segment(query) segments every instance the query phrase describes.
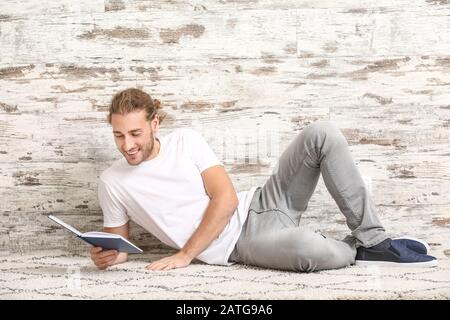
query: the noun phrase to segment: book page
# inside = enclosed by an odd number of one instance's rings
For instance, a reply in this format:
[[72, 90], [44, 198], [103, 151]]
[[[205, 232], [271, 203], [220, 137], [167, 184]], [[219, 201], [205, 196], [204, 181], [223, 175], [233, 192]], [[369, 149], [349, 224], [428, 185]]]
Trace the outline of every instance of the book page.
[[82, 234], [82, 236], [93, 237], [97, 237], [114, 238], [120, 238], [121, 236], [117, 234], [103, 232], [99, 232], [94, 231], [90, 232], [87, 232]]
[[48, 217], [55, 222], [69, 230], [79, 236], [81, 235], [81, 232], [76, 229], [70, 225], [55, 217], [51, 215], [48, 216]]

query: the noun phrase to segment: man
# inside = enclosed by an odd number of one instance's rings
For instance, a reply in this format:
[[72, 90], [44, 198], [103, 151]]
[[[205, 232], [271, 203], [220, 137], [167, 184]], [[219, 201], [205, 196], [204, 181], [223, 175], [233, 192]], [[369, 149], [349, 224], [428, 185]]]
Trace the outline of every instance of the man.
[[[274, 172], [263, 186], [237, 193], [223, 166], [202, 137], [191, 129], [179, 129], [163, 137], [156, 136], [162, 118], [159, 101], [138, 89], [127, 89], [115, 95], [112, 100], [108, 120], [112, 127], [116, 144], [123, 157], [102, 173], [99, 183], [99, 200], [104, 214], [104, 231], [128, 237], [130, 219], [143, 227], [164, 243], [179, 250], [175, 254], [150, 263], [147, 268], [151, 270], [166, 270], [188, 266], [194, 258], [210, 264], [230, 265], [235, 262], [269, 268], [307, 272], [344, 267], [355, 263], [365, 265], [436, 266], [438, 261], [427, 253], [429, 246], [422, 241], [409, 238], [397, 239], [389, 238], [379, 220], [372, 200], [352, 158], [345, 138], [336, 126], [326, 121], [318, 121], [306, 127], [292, 142], [281, 156]], [[301, 215], [306, 209], [320, 174], [346, 220], [352, 234], [341, 242], [313, 232], [299, 225]], [[99, 269], [127, 261], [127, 254], [96, 247], [91, 249], [91, 258]]]

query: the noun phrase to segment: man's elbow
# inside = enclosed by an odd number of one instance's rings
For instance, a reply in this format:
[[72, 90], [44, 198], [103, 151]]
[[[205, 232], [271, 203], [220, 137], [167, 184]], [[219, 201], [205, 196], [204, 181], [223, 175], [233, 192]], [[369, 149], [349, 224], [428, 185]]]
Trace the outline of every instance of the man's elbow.
[[225, 202], [228, 210], [230, 213], [231, 216], [237, 208], [239, 204], [239, 201], [237, 195], [234, 193], [228, 195]]

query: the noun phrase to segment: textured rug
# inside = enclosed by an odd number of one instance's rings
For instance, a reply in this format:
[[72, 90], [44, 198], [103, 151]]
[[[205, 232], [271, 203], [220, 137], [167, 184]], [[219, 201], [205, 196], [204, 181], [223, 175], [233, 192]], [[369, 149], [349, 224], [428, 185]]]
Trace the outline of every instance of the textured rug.
[[150, 271], [145, 269], [148, 261], [160, 258], [162, 254], [133, 255], [127, 263], [111, 267], [104, 271], [97, 270], [87, 255], [68, 254], [61, 251], [42, 251], [28, 254], [16, 254], [0, 256], [0, 299], [188, 299], [268, 299], [272, 300], [283, 299], [450, 299], [450, 258], [443, 254], [438, 256], [440, 264], [435, 268], [394, 268], [362, 267], [352, 266], [347, 268], [310, 273], [298, 273], [264, 269], [241, 265], [234, 265], [230, 267], [207, 265], [195, 262], [186, 268], [163, 271]]

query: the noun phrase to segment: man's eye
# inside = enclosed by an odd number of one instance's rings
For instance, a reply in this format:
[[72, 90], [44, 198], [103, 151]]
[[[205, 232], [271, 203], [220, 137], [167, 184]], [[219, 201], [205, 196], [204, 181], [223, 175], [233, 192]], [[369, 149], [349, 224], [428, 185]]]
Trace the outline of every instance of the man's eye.
[[135, 134], [131, 134], [134, 136], [139, 136], [141, 134], [139, 133]]
[[116, 135], [115, 137], [118, 138], [122, 138], [124, 136], [120, 135]]

